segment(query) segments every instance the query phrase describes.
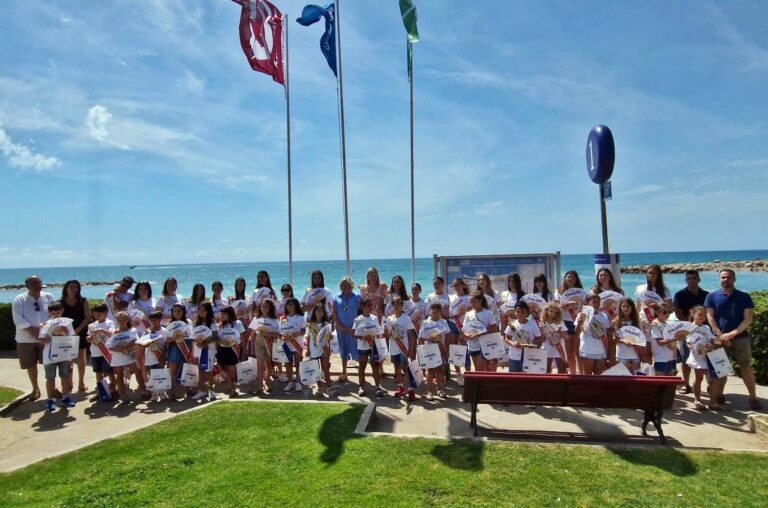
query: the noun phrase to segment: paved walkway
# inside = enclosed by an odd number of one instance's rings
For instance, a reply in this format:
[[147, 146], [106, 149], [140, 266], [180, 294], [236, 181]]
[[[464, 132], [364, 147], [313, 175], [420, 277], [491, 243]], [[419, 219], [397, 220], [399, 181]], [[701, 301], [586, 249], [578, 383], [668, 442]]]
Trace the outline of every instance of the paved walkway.
[[[90, 394], [74, 394], [78, 405], [72, 410], [59, 409], [50, 414], [44, 412], [44, 399], [21, 404], [0, 419], [0, 472], [9, 471], [165, 420], [206, 404], [187, 400], [149, 403], [137, 400], [130, 404], [89, 403]], [[478, 414], [481, 436], [529, 441], [634, 444], [656, 444], [655, 435], [641, 437], [642, 412], [625, 410], [606, 411], [565, 408], [540, 408], [488, 406], [483, 405]], [[730, 379], [726, 392], [732, 409], [726, 412], [700, 412], [693, 409], [692, 395], [678, 396], [673, 409], [665, 412], [664, 429], [671, 445], [688, 448], [710, 448], [728, 450], [768, 450], [768, 444], [749, 432], [746, 390], [739, 379]], [[376, 400], [376, 410], [367, 428], [368, 432], [435, 437], [470, 437], [468, 406], [460, 402], [460, 389], [452, 381], [447, 389], [449, 400], [428, 402], [420, 397], [412, 404], [389, 396]], [[29, 392], [28, 380], [15, 358], [0, 358], [0, 384]], [[368, 398], [357, 397], [357, 384], [349, 383], [336, 388], [338, 395], [329, 400], [345, 402], [369, 402]], [[254, 398], [244, 397], [238, 400], [319, 400], [306, 390], [301, 394], [285, 394], [280, 387], [271, 396]], [[768, 387], [759, 387], [759, 394], [764, 405], [768, 405]], [[89, 367], [85, 383], [92, 389], [95, 379]], [[388, 377], [383, 386], [394, 389], [392, 379]], [[39, 381], [44, 382], [41, 368]]]

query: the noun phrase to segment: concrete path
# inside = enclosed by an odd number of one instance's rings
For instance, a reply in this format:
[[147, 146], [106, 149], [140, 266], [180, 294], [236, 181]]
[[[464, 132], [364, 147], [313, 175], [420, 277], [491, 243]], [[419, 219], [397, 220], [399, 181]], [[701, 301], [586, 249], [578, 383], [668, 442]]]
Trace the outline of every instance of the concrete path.
[[[71, 410], [59, 409], [50, 415], [44, 411], [44, 399], [24, 403], [0, 418], [0, 472], [6, 472], [110, 438], [134, 431], [206, 404], [187, 400], [145, 403], [135, 394], [133, 404], [88, 402], [91, 393], [74, 395], [78, 405]], [[478, 417], [482, 437], [547, 442], [613, 443], [618, 444], [656, 444], [655, 435], [641, 437], [642, 412], [622, 410], [608, 411], [561, 408], [540, 408], [488, 406], [480, 406]], [[733, 450], [768, 450], [768, 444], [749, 431], [746, 391], [738, 378], [728, 382], [727, 393], [731, 412], [701, 412], [694, 410], [691, 395], [679, 396], [673, 409], [665, 413], [664, 430], [671, 446]], [[461, 392], [452, 380], [447, 388], [449, 400], [429, 402], [419, 396], [413, 404], [394, 399], [391, 395], [377, 400], [374, 414], [366, 430], [375, 434], [436, 437], [469, 437], [469, 407], [460, 402]], [[0, 384], [29, 392], [28, 380], [15, 358], [0, 358]], [[278, 389], [269, 396], [242, 397], [237, 400], [319, 400], [309, 392], [284, 394], [279, 383]], [[356, 396], [357, 384], [351, 382], [335, 388], [337, 396], [325, 400], [347, 402], [370, 402], [369, 398]], [[763, 406], [768, 407], [768, 387], [758, 387]], [[92, 389], [95, 385], [95, 379], [89, 367], [85, 382]], [[394, 384], [390, 376], [383, 385], [393, 392]], [[39, 381], [44, 382], [41, 368]]]

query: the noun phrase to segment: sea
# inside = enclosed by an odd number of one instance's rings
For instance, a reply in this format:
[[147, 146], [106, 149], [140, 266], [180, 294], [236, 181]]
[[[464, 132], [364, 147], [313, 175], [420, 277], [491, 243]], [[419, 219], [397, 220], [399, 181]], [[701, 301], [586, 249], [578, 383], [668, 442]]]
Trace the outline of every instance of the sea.
[[[0, 269], [0, 285], [22, 284], [26, 277], [33, 274], [41, 277], [44, 283], [62, 283], [73, 278], [83, 282], [116, 281], [129, 274], [137, 281], [150, 281], [154, 296], [159, 295], [164, 279], [174, 276], [178, 282], [177, 294], [189, 296], [194, 283], [203, 282], [209, 295], [212, 281], [221, 281], [225, 288], [224, 296], [233, 295], [235, 278], [244, 277], [249, 288], [255, 287], [257, 271], [267, 270], [276, 290], [284, 283], [289, 281], [287, 262], [243, 262], [239, 263], [181, 264], [124, 266], [103, 266], [28, 268]], [[620, 254], [621, 266], [722, 261], [745, 261], [768, 258], [768, 250], [744, 250], [739, 251], [657, 252]], [[324, 274], [327, 288], [337, 291], [339, 280], [345, 275], [345, 262], [341, 260], [325, 261], [297, 261], [293, 263], [294, 281], [293, 285], [297, 297], [301, 297], [308, 286], [312, 270], [321, 270]], [[411, 259], [380, 259], [350, 260], [351, 276], [357, 285], [364, 283], [366, 271], [372, 266], [378, 269], [382, 281], [389, 282], [394, 275], [401, 274], [410, 288], [411, 278]], [[561, 254], [562, 273], [573, 268], [579, 273], [585, 287], [593, 285], [595, 277], [594, 259], [592, 254]], [[743, 291], [768, 290], [768, 273], [739, 271], [735, 286]], [[425, 295], [431, 291], [434, 268], [433, 258], [417, 258], [416, 263], [416, 280], [422, 284]], [[645, 281], [645, 274], [621, 274], [621, 286], [631, 295], [635, 287]], [[664, 282], [673, 293], [685, 286], [683, 274], [665, 274]], [[103, 298], [109, 286], [83, 286], [82, 295], [90, 299]], [[719, 285], [716, 272], [701, 272], [701, 286], [707, 290], [717, 289]], [[24, 293], [22, 289], [0, 291], [0, 302], [11, 302], [16, 294]], [[45, 290], [57, 297], [61, 294], [61, 288], [51, 287]]]

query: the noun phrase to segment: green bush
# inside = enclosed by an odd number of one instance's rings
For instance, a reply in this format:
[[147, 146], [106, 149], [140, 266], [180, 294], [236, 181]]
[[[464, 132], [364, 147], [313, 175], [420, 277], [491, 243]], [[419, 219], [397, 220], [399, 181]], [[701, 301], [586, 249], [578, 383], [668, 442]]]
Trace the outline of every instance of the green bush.
[[755, 304], [755, 316], [752, 324], [749, 330], [752, 337], [753, 366], [758, 384], [768, 384], [768, 291], [751, 292], [750, 294]]
[[0, 350], [4, 351], [11, 350], [15, 350], [15, 326], [13, 322], [11, 308], [11, 303], [0, 303]]

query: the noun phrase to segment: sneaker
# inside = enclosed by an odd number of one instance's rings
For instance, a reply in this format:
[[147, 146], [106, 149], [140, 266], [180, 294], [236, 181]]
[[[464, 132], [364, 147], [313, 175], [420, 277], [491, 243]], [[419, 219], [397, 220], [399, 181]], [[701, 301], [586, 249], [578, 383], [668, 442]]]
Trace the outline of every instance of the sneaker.
[[303, 391], [303, 387], [301, 383], [297, 382], [296, 384], [295, 382], [294, 388], [295, 392], [301, 392]]
[[415, 400], [415, 391], [412, 389], [411, 388], [408, 392], [407, 400], [410, 402], [416, 401]]
[[361, 397], [366, 395], [365, 389], [361, 387], [358, 391], [358, 396], [360, 396]]
[[350, 360], [347, 365], [348, 367], [349, 368], [356, 369], [358, 368], [358, 364], [356, 361], [352, 360]]
[[63, 397], [61, 401], [63, 406], [67, 407], [68, 408], [73, 408], [77, 405], [76, 404], [68, 395]]
[[458, 375], [457, 378], [457, 384], [459, 387], [463, 387], [464, 385], [464, 376], [462, 375]]
[[214, 391], [210, 390], [208, 392], [208, 396], [209, 400], [217, 400], [217, 397]]
[[431, 392], [428, 392], [426, 396], [425, 395], [425, 400], [429, 401], [433, 401], [434, 398]]
[[46, 403], [46, 411], [49, 412], [54, 412], [56, 409], [56, 407], [54, 399], [48, 399]]
[[375, 392], [375, 393], [377, 397], [381, 397], [385, 396], [387, 392], [383, 389], [380, 387], [376, 387]]
[[398, 385], [394, 395], [397, 398], [401, 397], [404, 395], [405, 391], [404, 387], [402, 385]]
[[282, 373], [278, 376], [277, 380], [281, 382], [288, 382], [289, 380], [287, 376], [283, 373]]
[[284, 387], [284, 392], [289, 392], [293, 390], [294, 388], [294, 383], [290, 382]]
[[447, 396], [445, 392], [441, 390], [437, 392], [437, 396], [443, 399], [447, 398]]
[[200, 391], [199, 390], [196, 394], [191, 397], [193, 401], [194, 400], [199, 400], [206, 397], [206, 392]]

